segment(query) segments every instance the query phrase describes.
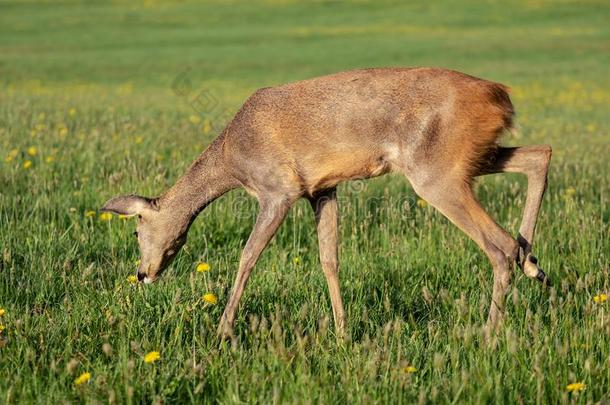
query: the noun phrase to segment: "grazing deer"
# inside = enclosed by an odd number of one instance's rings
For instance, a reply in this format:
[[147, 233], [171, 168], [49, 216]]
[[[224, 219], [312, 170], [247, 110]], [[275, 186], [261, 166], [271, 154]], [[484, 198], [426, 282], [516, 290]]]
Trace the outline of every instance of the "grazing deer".
[[[133, 195], [112, 198], [101, 210], [138, 216], [137, 237], [141, 252], [138, 280], [152, 283], [168, 265], [185, 242], [189, 227], [200, 212], [219, 196], [240, 186], [259, 200], [260, 212], [242, 254], [233, 290], [219, 325], [219, 334], [231, 336], [238, 304], [255, 263], [297, 199], [304, 197], [310, 200], [316, 218], [320, 259], [328, 284], [337, 334], [343, 335], [346, 323], [338, 279], [338, 214], [336, 187], [342, 181], [375, 177], [391, 172], [401, 172], [407, 177], [416, 192], [467, 234], [487, 255], [493, 267], [494, 283], [487, 327], [492, 330], [499, 325], [504, 313], [505, 296], [509, 287], [515, 262], [527, 276], [549, 283], [531, 252], [535, 227], [546, 183], [551, 151], [549, 146], [507, 148], [498, 146], [497, 141], [503, 132], [511, 128], [514, 112], [506, 86], [453, 71], [435, 68], [380, 68], [345, 72], [256, 91], [245, 103], [224, 130], [194, 162], [183, 177], [159, 198], [147, 198]], [[528, 190], [518, 238], [513, 238], [486, 213], [472, 193], [473, 177], [499, 172], [517, 172], [527, 175]]]

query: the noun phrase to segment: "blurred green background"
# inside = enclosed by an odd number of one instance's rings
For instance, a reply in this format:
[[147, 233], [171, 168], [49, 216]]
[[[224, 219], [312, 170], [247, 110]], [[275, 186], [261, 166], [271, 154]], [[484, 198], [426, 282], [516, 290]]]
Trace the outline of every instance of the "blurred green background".
[[568, 1], [459, 2], [315, 1], [310, 2], [282, 1], [247, 2], [225, 1], [199, 3], [186, 1], [166, 2], [34, 2], [1, 2], [0, 33], [2, 80], [7, 86], [39, 81], [47, 86], [90, 84], [103, 86], [131, 84], [138, 92], [153, 89], [169, 89], [172, 81], [180, 72], [190, 68], [193, 80], [232, 94], [221, 95], [237, 105], [251, 89], [358, 67], [383, 66], [442, 66], [517, 85], [538, 81], [544, 84], [579, 78], [589, 83], [607, 84], [608, 44], [608, 3], [603, 1], [572, 2]]

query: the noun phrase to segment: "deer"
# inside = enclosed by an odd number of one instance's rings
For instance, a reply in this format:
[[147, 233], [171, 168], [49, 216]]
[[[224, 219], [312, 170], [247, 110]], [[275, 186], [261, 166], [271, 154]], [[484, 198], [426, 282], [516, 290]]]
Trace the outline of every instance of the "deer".
[[[514, 147], [501, 147], [499, 141], [504, 133], [512, 131], [515, 113], [507, 86], [448, 69], [416, 67], [412, 68], [377, 68], [353, 70], [256, 90], [245, 102], [234, 117], [175, 183], [159, 197], [149, 198], [133, 194], [111, 198], [100, 210], [137, 217], [136, 234], [141, 255], [137, 278], [144, 283], [153, 283], [172, 261], [186, 241], [189, 228], [199, 213], [220, 196], [239, 187], [258, 200], [259, 211], [255, 223], [242, 252], [233, 288], [219, 323], [218, 335], [225, 338], [233, 337], [238, 305], [255, 264], [296, 201], [302, 198], [309, 200], [315, 217], [321, 266], [327, 282], [337, 337], [346, 335], [346, 319], [339, 282], [337, 185], [341, 182], [371, 178], [392, 172], [403, 173], [415, 192], [470, 237], [487, 256], [493, 270], [493, 289], [485, 330], [498, 331], [505, 318], [505, 302], [516, 265], [528, 277], [550, 286], [550, 280], [539, 266], [532, 249], [535, 229], [545, 189], [552, 150], [549, 145]], [[520, 173], [527, 177], [527, 193], [518, 235], [515, 239], [485, 211], [474, 194], [474, 179], [479, 176], [504, 172]]]

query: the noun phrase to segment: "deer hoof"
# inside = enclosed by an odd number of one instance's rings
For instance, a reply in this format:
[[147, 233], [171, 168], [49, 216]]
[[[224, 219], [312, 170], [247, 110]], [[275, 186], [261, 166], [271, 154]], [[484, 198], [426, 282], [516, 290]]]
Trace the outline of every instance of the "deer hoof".
[[552, 286], [552, 282], [544, 272], [542, 269], [538, 269], [538, 274], [536, 275], [536, 279], [542, 283], [544, 285], [548, 287], [550, 287]]
[[525, 259], [522, 265], [523, 273], [524, 271], [525, 275], [531, 278], [538, 278], [539, 274], [541, 271], [537, 264], [537, 260], [533, 255], [529, 254], [528, 254]]
[[551, 287], [551, 282], [547, 275], [544, 272], [538, 265], [538, 259], [534, 256], [529, 253], [523, 263], [522, 268], [526, 276], [536, 279], [545, 285]]

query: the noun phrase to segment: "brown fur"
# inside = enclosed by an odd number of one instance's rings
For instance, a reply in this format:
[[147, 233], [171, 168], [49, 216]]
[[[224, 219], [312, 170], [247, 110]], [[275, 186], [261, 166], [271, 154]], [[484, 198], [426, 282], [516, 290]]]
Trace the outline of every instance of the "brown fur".
[[[497, 139], [511, 123], [513, 109], [505, 86], [448, 70], [427, 68], [408, 69], [369, 69], [342, 73], [260, 90], [250, 97], [223, 133], [225, 149], [231, 151], [227, 157], [236, 177], [255, 195], [259, 180], [248, 173], [249, 166], [256, 164], [272, 175], [298, 181], [298, 191], [310, 196], [345, 180], [371, 177], [387, 173], [390, 169], [406, 172], [408, 178], [416, 177], [422, 159], [427, 171], [455, 171], [467, 183], [487, 162], [497, 147]], [[431, 169], [428, 155], [443, 154], [443, 160], [436, 159]], [[460, 153], [446, 153], [460, 149]]]
[[[417, 192], [472, 238], [488, 256], [493, 265], [495, 277], [490, 324], [497, 324], [502, 314], [504, 295], [510, 281], [510, 266], [515, 261], [522, 265], [530, 255], [536, 219], [545, 187], [550, 151], [549, 147], [507, 149], [498, 147], [497, 142], [503, 131], [511, 128], [514, 111], [506, 86], [453, 71], [435, 68], [392, 68], [355, 70], [258, 90], [245, 103], [222, 133], [202, 154], [179, 181], [158, 199], [148, 200], [135, 196], [114, 198], [105, 205], [106, 210], [139, 215], [138, 238], [142, 254], [139, 278], [153, 282], [184, 243], [190, 225], [199, 212], [216, 198], [232, 188], [242, 186], [260, 201], [260, 213], [243, 253], [234, 287], [220, 326], [220, 333], [230, 334], [238, 303], [250, 273], [258, 257], [281, 223], [293, 202], [302, 197], [309, 198], [316, 213], [322, 265], [328, 281], [335, 320], [340, 333], [344, 327], [344, 313], [338, 284], [336, 185], [343, 181], [374, 177], [393, 171], [404, 173]], [[530, 183], [519, 240], [512, 238], [478, 204], [471, 190], [473, 176], [500, 171], [515, 171], [527, 174]], [[528, 261], [528, 276], [545, 274]]]

